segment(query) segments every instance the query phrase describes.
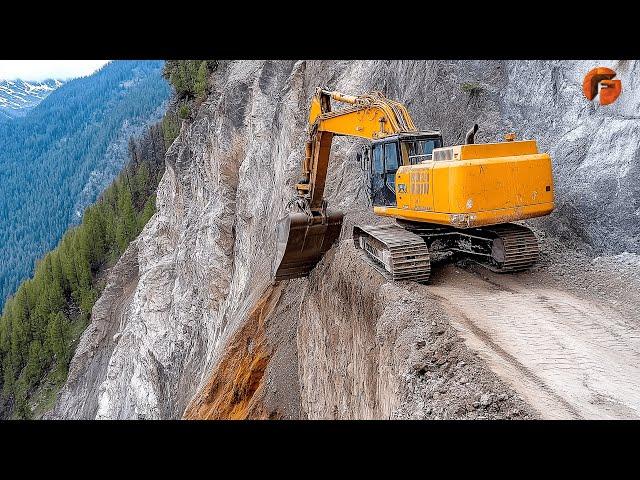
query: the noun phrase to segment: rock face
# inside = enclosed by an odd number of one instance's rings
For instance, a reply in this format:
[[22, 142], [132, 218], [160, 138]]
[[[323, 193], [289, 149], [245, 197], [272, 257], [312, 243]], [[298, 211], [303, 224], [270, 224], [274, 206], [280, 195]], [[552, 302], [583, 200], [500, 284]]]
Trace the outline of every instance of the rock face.
[[[355, 139], [335, 138], [326, 193], [330, 205], [348, 212], [338, 246], [329, 252], [310, 277], [271, 286], [270, 274], [275, 248], [275, 223], [292, 194], [302, 158], [309, 101], [317, 85], [356, 94], [377, 89], [406, 104], [419, 128], [441, 128], [446, 144], [460, 143], [470, 125], [480, 123], [478, 142], [496, 141], [512, 130], [521, 138], [534, 138], [554, 161], [557, 209], [551, 217], [534, 222], [541, 232], [565, 242], [581, 243], [603, 255], [640, 253], [640, 162], [637, 143], [640, 97], [633, 95], [640, 67], [637, 62], [377, 61], [222, 61], [210, 80], [212, 91], [191, 122], [186, 122], [167, 155], [167, 168], [158, 192], [157, 213], [115, 268], [108, 286], [93, 312], [92, 321], [73, 359], [70, 376], [50, 416], [54, 418], [339, 418], [486, 418], [533, 417], [539, 414], [487, 367], [483, 359], [469, 351], [434, 297], [410, 284], [388, 284], [365, 264], [348, 242], [354, 221], [382, 221], [369, 213], [365, 176], [355, 160]], [[582, 76], [599, 64], [616, 68], [626, 90], [615, 104], [605, 107], [586, 101], [581, 92]]]
[[[139, 277], [138, 262], [138, 245], [134, 240], [109, 273], [106, 287], [92, 310], [92, 321], [83, 334], [76, 349], [65, 386], [58, 399], [58, 404], [65, 405], [65, 415], [69, 418], [94, 418], [98, 408], [98, 401], [108, 369], [112, 355], [120, 337], [119, 331], [126, 320], [133, 296], [138, 284]], [[45, 418], [55, 417], [55, 411], [46, 414]]]

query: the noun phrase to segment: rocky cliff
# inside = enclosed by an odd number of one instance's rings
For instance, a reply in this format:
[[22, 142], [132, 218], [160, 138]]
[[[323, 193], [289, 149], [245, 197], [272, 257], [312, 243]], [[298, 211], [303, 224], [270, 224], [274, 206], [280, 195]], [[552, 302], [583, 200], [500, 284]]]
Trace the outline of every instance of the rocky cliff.
[[[638, 136], [640, 105], [637, 62], [581, 61], [221, 61], [209, 81], [212, 90], [191, 121], [186, 121], [166, 157], [167, 168], [158, 191], [157, 212], [114, 269], [73, 360], [68, 378], [50, 418], [483, 418], [562, 417], [640, 415], [628, 377], [608, 389], [598, 377], [582, 378], [601, 352], [576, 350], [570, 377], [576, 379], [574, 390], [539, 358], [576, 346], [558, 337], [557, 323], [567, 317], [552, 312], [584, 306], [597, 291], [635, 282], [640, 248], [640, 166]], [[557, 209], [549, 218], [532, 222], [543, 240], [544, 260], [535, 270], [502, 280], [464, 266], [435, 265], [432, 286], [386, 282], [360, 258], [348, 239], [354, 222], [382, 222], [369, 212], [364, 175], [355, 159], [355, 139], [335, 139], [326, 195], [331, 205], [347, 212], [341, 238], [309, 278], [271, 284], [270, 272], [275, 250], [275, 224], [292, 194], [302, 160], [308, 103], [317, 85], [352, 93], [380, 90], [406, 104], [419, 128], [441, 128], [446, 144], [461, 143], [465, 130], [476, 121], [480, 126], [478, 141], [495, 141], [511, 130], [520, 138], [534, 138], [554, 161]], [[538, 317], [548, 322], [549, 335], [559, 341], [531, 356], [524, 341], [530, 331], [519, 331], [516, 341], [494, 331], [460, 301], [478, 293], [465, 290], [475, 279], [486, 303], [529, 297], [533, 288], [545, 283], [565, 292], [563, 297], [538, 290], [547, 307]], [[637, 353], [639, 336], [631, 335], [631, 345], [619, 345], [619, 333], [637, 330], [633, 312], [638, 300], [629, 292], [612, 294], [602, 318], [612, 315], [620, 331], [593, 327], [586, 334]], [[615, 104], [605, 107], [585, 101], [580, 89], [583, 75], [599, 64], [617, 69], [625, 92]], [[504, 329], [521, 325], [512, 311]], [[532, 323], [531, 331], [540, 332], [541, 325]], [[594, 401], [603, 408], [589, 410]]]

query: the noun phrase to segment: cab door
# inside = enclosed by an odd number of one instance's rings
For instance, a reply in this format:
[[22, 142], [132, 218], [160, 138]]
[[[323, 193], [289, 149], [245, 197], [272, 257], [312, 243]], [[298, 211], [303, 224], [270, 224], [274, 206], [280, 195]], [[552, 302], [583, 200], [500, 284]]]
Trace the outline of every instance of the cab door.
[[372, 151], [371, 188], [372, 200], [374, 206], [396, 206], [395, 177], [399, 164], [399, 155], [397, 142], [388, 142], [390, 143], [376, 144], [372, 146]]

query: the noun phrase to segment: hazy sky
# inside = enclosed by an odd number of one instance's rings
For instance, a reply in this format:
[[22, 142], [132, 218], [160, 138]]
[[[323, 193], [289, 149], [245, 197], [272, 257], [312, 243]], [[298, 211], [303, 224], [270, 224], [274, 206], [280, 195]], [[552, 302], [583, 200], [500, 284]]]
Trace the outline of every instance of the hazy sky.
[[109, 61], [107, 60], [0, 60], [0, 80], [12, 80], [17, 79], [41, 81], [48, 78], [67, 79], [89, 75]]

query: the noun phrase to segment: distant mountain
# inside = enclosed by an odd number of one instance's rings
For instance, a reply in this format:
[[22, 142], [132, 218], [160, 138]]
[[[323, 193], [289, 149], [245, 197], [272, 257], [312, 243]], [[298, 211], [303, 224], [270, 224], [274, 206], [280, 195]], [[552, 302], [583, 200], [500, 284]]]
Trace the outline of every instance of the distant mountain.
[[49, 79], [42, 82], [24, 81], [19, 79], [17, 80], [0, 80], [0, 118], [11, 118], [22, 117], [55, 90], [63, 85], [63, 81], [55, 79]]
[[83, 211], [115, 177], [125, 163], [129, 138], [140, 134], [149, 123], [157, 121], [163, 115], [170, 93], [170, 87], [161, 75], [163, 61], [113, 61], [90, 76], [69, 81], [55, 90], [30, 111], [28, 115], [0, 122], [0, 307], [21, 281], [31, 275], [36, 260], [57, 243], [66, 229], [80, 220]]

